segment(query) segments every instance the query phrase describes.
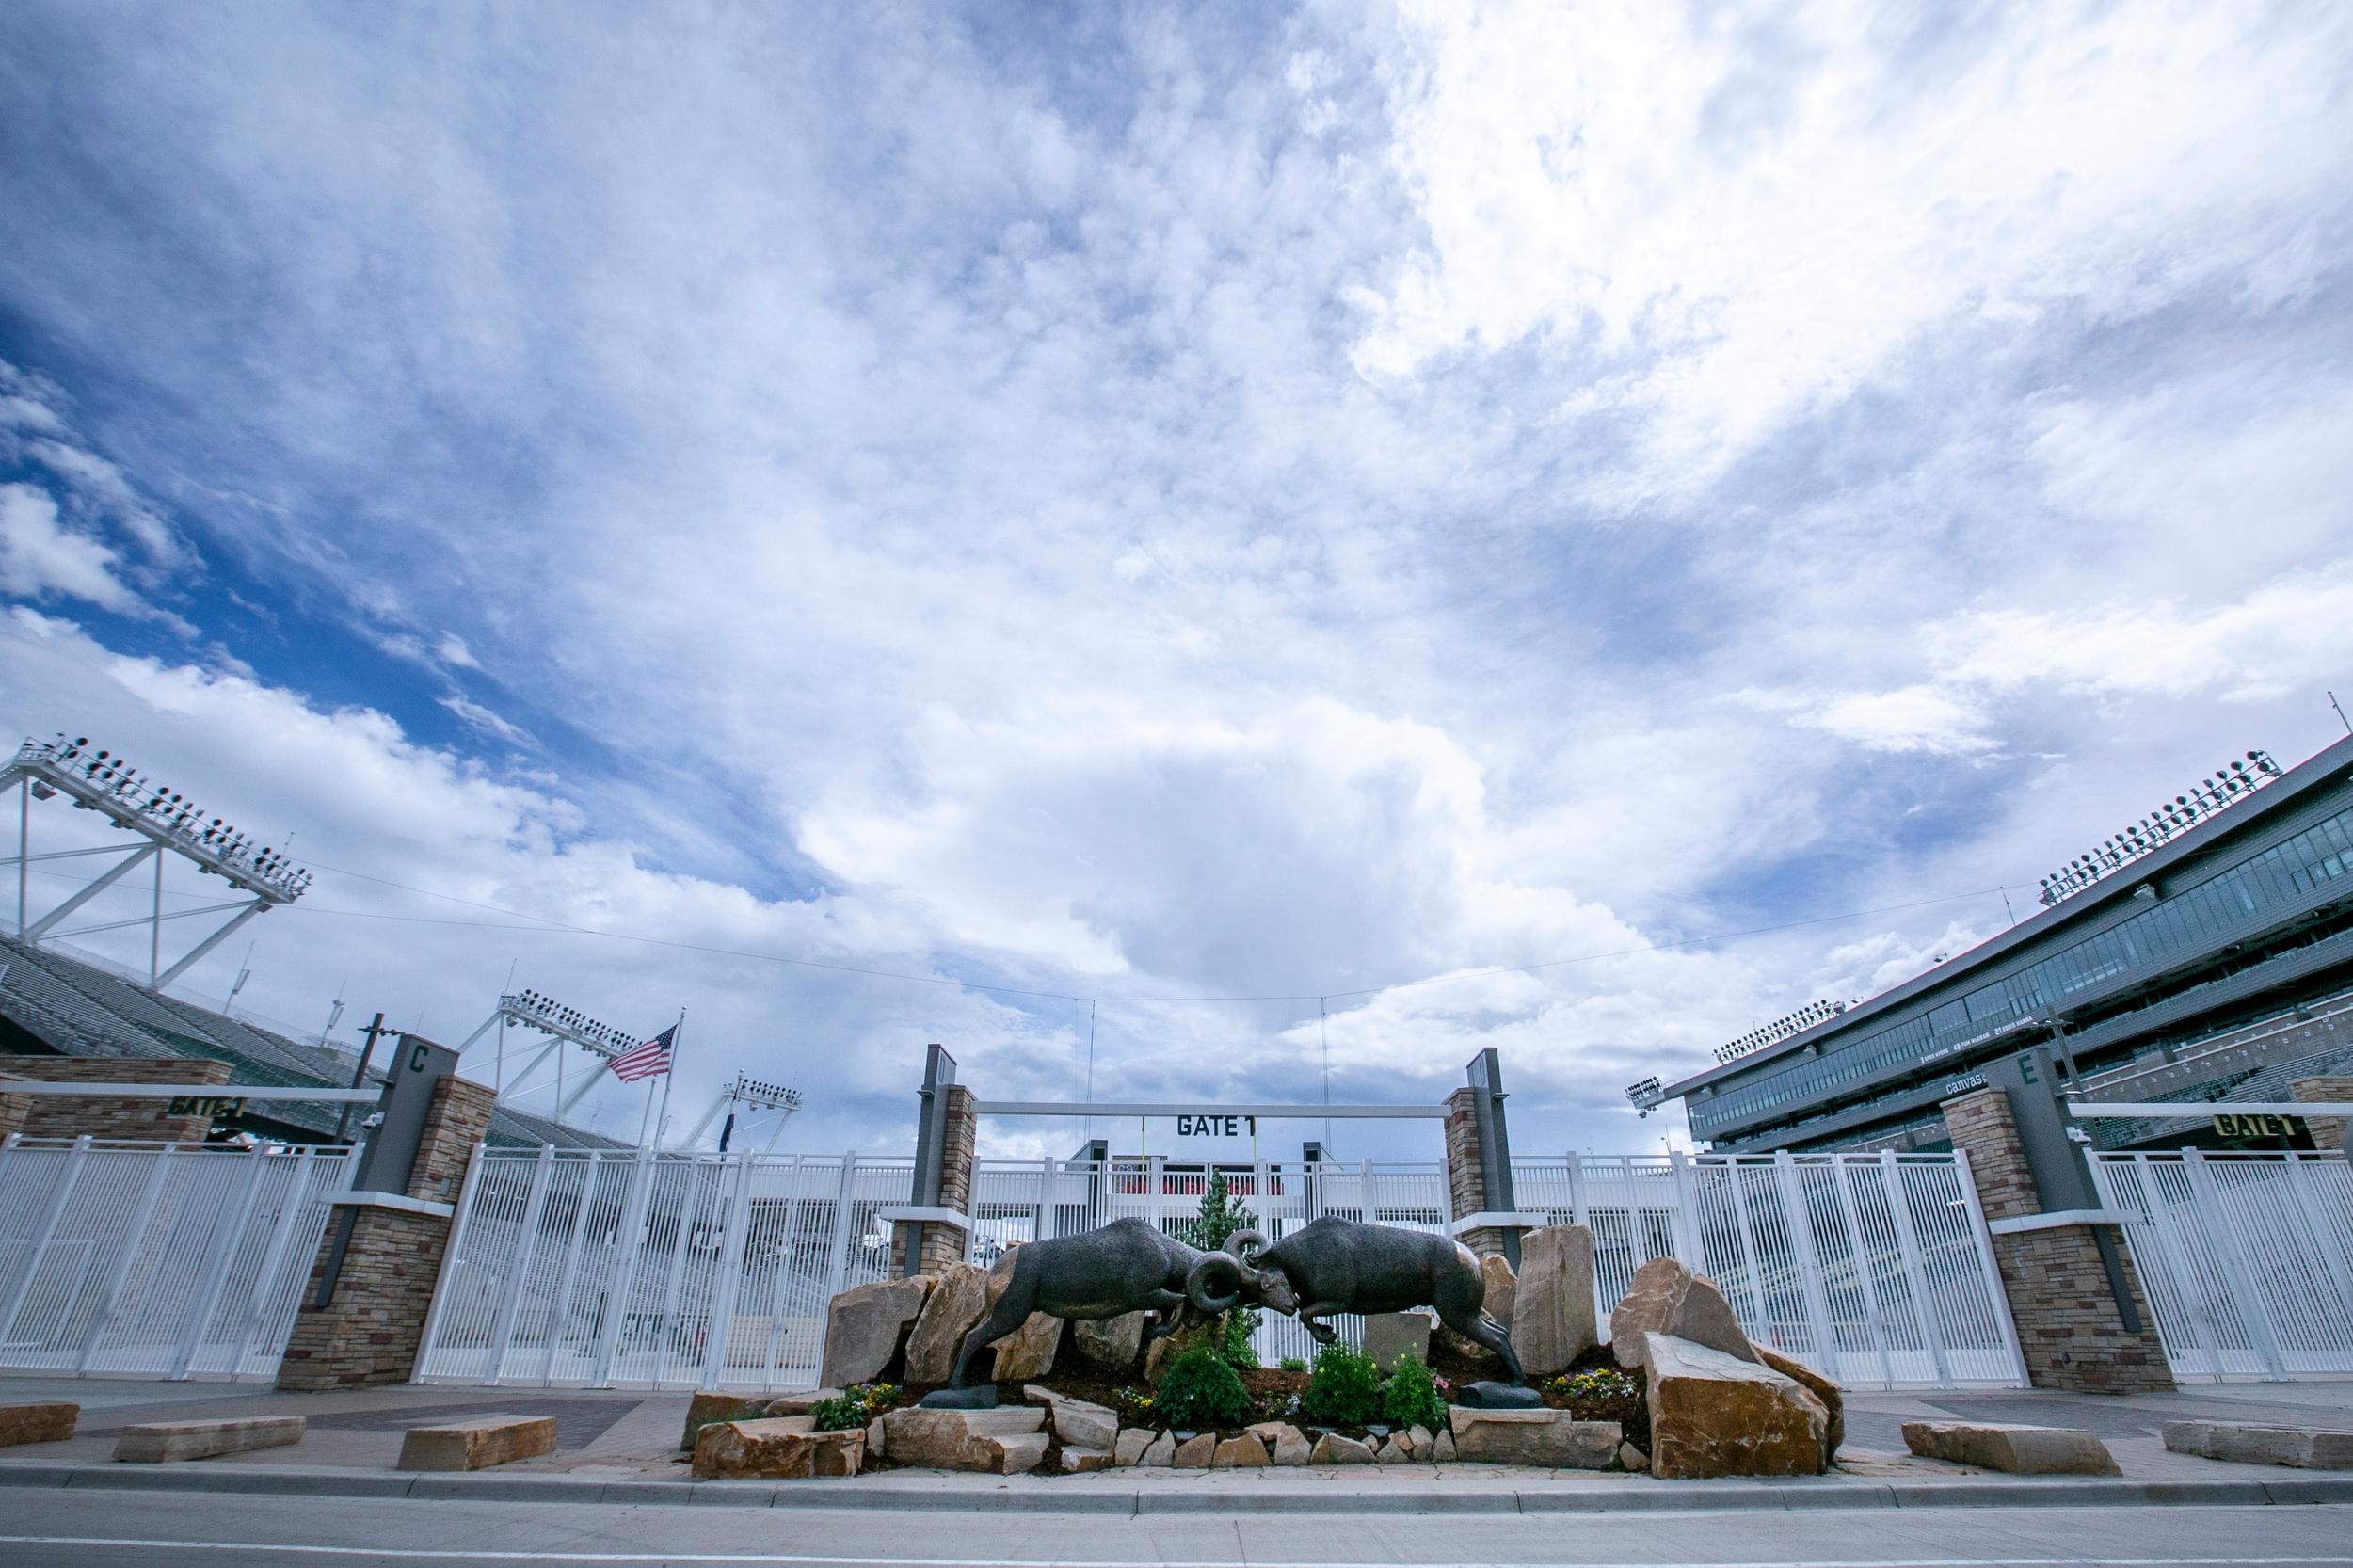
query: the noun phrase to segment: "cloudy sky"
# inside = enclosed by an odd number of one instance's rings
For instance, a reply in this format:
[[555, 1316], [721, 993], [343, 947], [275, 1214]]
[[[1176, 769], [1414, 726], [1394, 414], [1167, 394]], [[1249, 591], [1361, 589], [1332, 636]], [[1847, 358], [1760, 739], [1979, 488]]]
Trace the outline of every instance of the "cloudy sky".
[[[800, 1147], [904, 1150], [923, 1042], [946, 1041], [984, 1094], [1069, 1099], [1097, 1097], [1321, 1099], [1397, 1101], [1436, 1098], [1481, 1045], [1502, 1049], [1519, 1150], [1657, 1147], [1621, 1093], [1815, 997], [1865, 996], [2001, 929], [2051, 867], [2249, 746], [2296, 761], [2342, 733], [2323, 689], [2353, 690], [2353, 10], [2337, 4], [1202, 6], [93, 7], [31, 2], [0, 19], [0, 731], [91, 735], [318, 869], [308, 898], [256, 923], [244, 1006], [315, 1032], [333, 1000], [454, 1041], [513, 977], [633, 1031], [689, 1013], [679, 1108], [742, 1065], [803, 1086]], [[1428, 1130], [1341, 1130], [1342, 1153], [1434, 1157]], [[1077, 1126], [1003, 1124], [999, 1150], [1067, 1152]], [[181, 985], [218, 999], [245, 960], [240, 939]], [[639, 1101], [616, 1090], [591, 1103], [607, 1127], [633, 1132]]]

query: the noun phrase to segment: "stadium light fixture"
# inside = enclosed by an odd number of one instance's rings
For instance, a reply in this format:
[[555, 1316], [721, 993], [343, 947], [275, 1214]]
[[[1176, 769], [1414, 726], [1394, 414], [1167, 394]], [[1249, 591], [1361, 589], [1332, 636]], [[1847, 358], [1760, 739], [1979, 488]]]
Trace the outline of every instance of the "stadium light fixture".
[[1714, 1054], [1719, 1063], [1727, 1063], [1756, 1050], [1803, 1032], [1838, 1016], [1854, 1004], [1844, 1000], [1817, 1000], [1760, 1029], [1754, 1030], [1717, 1048]]
[[2040, 902], [2048, 908], [2150, 853], [2283, 776], [2283, 771], [2265, 751], [2251, 750], [2166, 803], [2162, 802], [2139, 821], [2063, 864], [2059, 870], [2041, 879]]

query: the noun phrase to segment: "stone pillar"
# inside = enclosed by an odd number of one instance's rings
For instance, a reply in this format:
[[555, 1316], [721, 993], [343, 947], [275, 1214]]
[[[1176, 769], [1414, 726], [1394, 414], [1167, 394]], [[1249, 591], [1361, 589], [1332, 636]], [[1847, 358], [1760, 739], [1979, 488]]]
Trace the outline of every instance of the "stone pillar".
[[[2291, 1097], [2297, 1101], [2328, 1100], [2343, 1102], [2353, 1098], [2353, 1076], [2320, 1076], [2297, 1080], [2289, 1085]], [[2309, 1115], [2305, 1118], [2313, 1137], [2315, 1147], [2323, 1151], [2347, 1148], [2347, 1133], [2353, 1127], [2353, 1115]]]
[[[972, 1092], [961, 1085], [949, 1085], [945, 1091], [946, 1099], [938, 1206], [970, 1214], [977, 1124]], [[930, 1275], [945, 1274], [950, 1265], [965, 1261], [968, 1237], [962, 1229], [935, 1223], [925, 1226], [916, 1272]]]
[[[1467, 1086], [1454, 1090], [1446, 1099], [1445, 1144], [1452, 1217], [1457, 1220], [1491, 1210], [1486, 1186], [1477, 1107], [1481, 1090]], [[1498, 1227], [1479, 1227], [1462, 1233], [1457, 1239], [1480, 1256], [1506, 1256], [1506, 1233]]]
[[[488, 1130], [496, 1092], [489, 1087], [453, 1077], [437, 1082], [404, 1196], [424, 1208], [366, 1204], [335, 1209], [311, 1274], [277, 1380], [281, 1390], [318, 1390], [408, 1381], [421, 1348], [424, 1327], [452, 1231], [455, 1207], [472, 1151]], [[347, 1215], [351, 1227], [332, 1301], [324, 1308], [314, 1305], [317, 1288]]]
[[[2126, 1286], [2140, 1320], [2138, 1331], [2125, 1328], [2091, 1224], [2075, 1224], [1993, 1235], [1993, 1249], [2032, 1386], [2092, 1393], [2168, 1391], [2175, 1387], [2149, 1305], [2121, 1236], [2113, 1238]], [[1955, 1148], [1966, 1152], [1988, 1225], [2045, 1213], [2006, 1091], [1994, 1086], [1945, 1101], [1942, 1108]]]
[[[212, 1127], [213, 1111], [173, 1111], [170, 1097], [107, 1098], [94, 1092], [90, 1096], [11, 1096], [0, 1107], [0, 1137], [16, 1131], [27, 1138], [73, 1138], [85, 1135], [103, 1140], [201, 1143]], [[0, 1078], [40, 1082], [164, 1084], [189, 1083], [215, 1089], [227, 1084], [232, 1071], [227, 1063], [203, 1058], [74, 1058], [42, 1055], [0, 1055]]]

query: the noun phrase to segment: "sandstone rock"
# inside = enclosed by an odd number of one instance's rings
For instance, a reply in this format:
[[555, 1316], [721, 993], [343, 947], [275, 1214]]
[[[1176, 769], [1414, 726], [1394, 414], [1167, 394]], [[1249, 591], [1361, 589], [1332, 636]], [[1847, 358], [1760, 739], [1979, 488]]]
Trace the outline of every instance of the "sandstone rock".
[[1618, 1458], [1622, 1468], [1629, 1472], [1641, 1473], [1647, 1472], [1650, 1466], [1649, 1456], [1641, 1449], [1629, 1443], [1621, 1443], [1618, 1452]]
[[1160, 1384], [1168, 1366], [1177, 1352], [1177, 1336], [1172, 1336], [1149, 1342], [1144, 1358], [1144, 1374], [1147, 1384], [1156, 1387]]
[[1125, 1374], [1131, 1370], [1143, 1345], [1147, 1314], [1138, 1311], [1107, 1320], [1076, 1321], [1072, 1327], [1073, 1341], [1078, 1352], [1090, 1362], [1112, 1373]]
[[1000, 1384], [1042, 1377], [1051, 1369], [1065, 1326], [1065, 1320], [1041, 1313], [1032, 1313], [1020, 1329], [994, 1342], [996, 1364], [990, 1379]]
[[1271, 1421], [1254, 1424], [1248, 1430], [1268, 1450], [1273, 1464], [1279, 1466], [1299, 1465], [1306, 1463], [1309, 1456], [1309, 1447], [1304, 1435], [1296, 1427], [1285, 1422]]
[[1113, 1452], [1115, 1464], [1123, 1467], [1138, 1465], [1156, 1440], [1156, 1434], [1145, 1428], [1127, 1428], [1117, 1434]]
[[1576, 1420], [1569, 1412], [1545, 1409], [1485, 1410], [1457, 1406], [1450, 1412], [1450, 1432], [1455, 1457], [1462, 1462], [1513, 1464], [1554, 1468], [1601, 1469], [1610, 1464], [1624, 1436], [1619, 1422]]
[[1804, 1385], [1760, 1364], [1664, 1334], [1646, 1334], [1641, 1364], [1648, 1366], [1648, 1403], [1652, 1427], [1652, 1470], [1663, 1479], [1820, 1474], [1828, 1420], [1827, 1410]]
[[749, 1414], [759, 1416], [775, 1417], [809, 1414], [816, 1403], [841, 1397], [842, 1389], [831, 1387], [821, 1387], [816, 1389], [777, 1395], [761, 1401], [753, 1401], [760, 1407]]
[[882, 1419], [878, 1416], [869, 1422], [865, 1430], [867, 1442], [865, 1456], [869, 1462], [887, 1458], [887, 1434]]
[[932, 1276], [918, 1275], [872, 1283], [846, 1290], [835, 1297], [829, 1305], [820, 1383], [842, 1388], [879, 1378], [898, 1355], [902, 1343], [936, 1283]]
[[1398, 1464], [1411, 1462], [1412, 1456], [1399, 1436], [1393, 1433], [1382, 1445], [1375, 1454], [1377, 1463], [1384, 1464]]
[[1102, 1450], [1080, 1447], [1064, 1446], [1061, 1451], [1062, 1467], [1064, 1473], [1086, 1473], [1110, 1468], [1112, 1464], [1112, 1455]]
[[1514, 1322], [1517, 1277], [1512, 1264], [1498, 1253], [1481, 1256], [1481, 1264], [1484, 1288], [1482, 1309], [1489, 1318], [1509, 1329]]
[[1257, 1435], [1246, 1432], [1238, 1437], [1217, 1442], [1209, 1467], [1216, 1469], [1267, 1467], [1271, 1463], [1271, 1458], [1265, 1446]]
[[1209, 1468], [1217, 1445], [1217, 1438], [1213, 1432], [1203, 1432], [1178, 1444], [1175, 1450], [1172, 1462], [1175, 1468], [1202, 1469]]
[[[470, 1471], [552, 1453], [556, 1439], [555, 1417], [489, 1415], [454, 1423], [407, 1430], [396, 1468], [418, 1471]], [[809, 1417], [796, 1417], [806, 1424]]]
[[202, 1459], [301, 1442], [307, 1425], [303, 1416], [283, 1416], [137, 1424], [120, 1428], [113, 1458], [120, 1463], [161, 1463]]
[[1435, 1437], [1433, 1456], [1435, 1462], [1440, 1464], [1455, 1462], [1458, 1457], [1458, 1450], [1449, 1430], [1442, 1430]]
[[910, 1406], [889, 1411], [880, 1416], [892, 1463], [906, 1465], [952, 1469], [968, 1468], [966, 1448], [979, 1436], [1036, 1436], [1041, 1454], [1047, 1438], [1043, 1430], [1048, 1412], [1032, 1406], [1005, 1406], [991, 1410], [930, 1410]]
[[1082, 1400], [1061, 1399], [1052, 1402], [1052, 1423], [1057, 1436], [1064, 1445], [1110, 1451], [1115, 1445], [1120, 1432], [1117, 1414], [1107, 1408]]
[[1176, 1442], [1172, 1432], [1163, 1431], [1155, 1436], [1137, 1462], [1140, 1467], [1168, 1467], [1173, 1466]]
[[[1561, 1373], [1597, 1341], [1593, 1279], [1593, 1240], [1589, 1228], [1574, 1224], [1546, 1226], [1525, 1234], [1521, 1243], [1521, 1265], [1513, 1288], [1511, 1316], [1500, 1320], [1510, 1329], [1513, 1347], [1530, 1379]], [[1492, 1304], [1496, 1285], [1490, 1280], [1489, 1290]]]
[[1417, 1460], [1429, 1461], [1433, 1457], [1434, 1436], [1427, 1428], [1415, 1424], [1406, 1434], [1405, 1445], [1409, 1453]]
[[696, 1438], [692, 1472], [699, 1479], [802, 1479], [820, 1476], [855, 1476], [862, 1466], [867, 1434], [860, 1429], [818, 1432], [808, 1430], [809, 1416], [710, 1423]]
[[1048, 1445], [1048, 1435], [1041, 1432], [1030, 1433], [1000, 1433], [978, 1434], [967, 1440], [958, 1468], [992, 1474], [1013, 1475], [1033, 1470], [1042, 1463]]
[[1621, 1367], [1641, 1366], [1647, 1335], [1670, 1336], [1745, 1362], [1757, 1363], [1757, 1352], [1716, 1285], [1670, 1256], [1649, 1260], [1637, 1271], [1626, 1293], [1611, 1315], [1612, 1350]]
[[2353, 1469], [2353, 1432], [2246, 1423], [2194, 1421], [2164, 1422], [2163, 1440], [2168, 1450], [2221, 1461], [2320, 1469]]
[[680, 1447], [683, 1450], [692, 1451], [700, 1430], [711, 1424], [754, 1418], [765, 1413], [767, 1401], [760, 1399], [712, 1391], [698, 1391], [692, 1396]]
[[1908, 1448], [1916, 1455], [2023, 1475], [2066, 1474], [2113, 1476], [2121, 1473], [2104, 1443], [2089, 1433], [2071, 1429], [1951, 1422], [1904, 1422], [1902, 1429]]
[[80, 1408], [76, 1402], [40, 1402], [0, 1405], [0, 1447], [68, 1440], [73, 1435]]
[[1432, 1326], [1431, 1319], [1417, 1311], [1371, 1315], [1364, 1319], [1362, 1351], [1384, 1374], [1393, 1371], [1405, 1355], [1411, 1354], [1428, 1364]]
[[1751, 1341], [1759, 1362], [1805, 1386], [1824, 1405], [1828, 1417], [1824, 1449], [1825, 1470], [1833, 1462], [1844, 1438], [1843, 1388], [1836, 1382], [1802, 1362], [1765, 1346]]
[[1318, 1438], [1310, 1453], [1309, 1463], [1313, 1464], [1350, 1464], [1377, 1463], [1373, 1450], [1364, 1443], [1335, 1432], [1327, 1432]]
[[947, 1383], [964, 1337], [979, 1323], [987, 1306], [988, 1273], [973, 1264], [953, 1263], [940, 1275], [920, 1311], [906, 1343], [906, 1382], [922, 1386]]

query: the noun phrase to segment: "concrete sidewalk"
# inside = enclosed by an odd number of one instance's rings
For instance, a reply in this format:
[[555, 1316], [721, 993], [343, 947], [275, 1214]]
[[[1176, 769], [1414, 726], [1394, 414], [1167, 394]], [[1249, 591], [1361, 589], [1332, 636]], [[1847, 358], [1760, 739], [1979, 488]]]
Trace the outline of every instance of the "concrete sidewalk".
[[[284, 1394], [263, 1386], [0, 1376], [0, 1403], [61, 1398], [83, 1404], [82, 1427], [72, 1441], [0, 1449], [0, 1487], [155, 1489], [547, 1501], [1080, 1512], [1508, 1512], [2140, 1504], [2259, 1505], [2284, 1502], [2353, 1502], [2353, 1478], [2228, 1464], [2166, 1452], [2158, 1433], [2166, 1419], [2231, 1419], [2353, 1430], [2353, 1383], [2223, 1385], [2121, 1399], [2015, 1390], [1849, 1395], [1848, 1443], [1833, 1476], [1782, 1480], [1662, 1481], [1647, 1476], [1461, 1464], [1210, 1472], [1128, 1469], [1080, 1476], [984, 1477], [914, 1470], [787, 1483], [694, 1481], [676, 1448], [689, 1399], [675, 1393], [408, 1385], [336, 1393]], [[1958, 1418], [2084, 1428], [2107, 1441], [2122, 1478], [2010, 1478], [1909, 1455], [1899, 1436], [1902, 1420]], [[555, 1416], [557, 1452], [475, 1475], [413, 1475], [393, 1469], [406, 1428], [490, 1412]], [[117, 1465], [110, 1459], [120, 1427], [145, 1421], [300, 1415], [310, 1423], [302, 1444], [182, 1465]]]

